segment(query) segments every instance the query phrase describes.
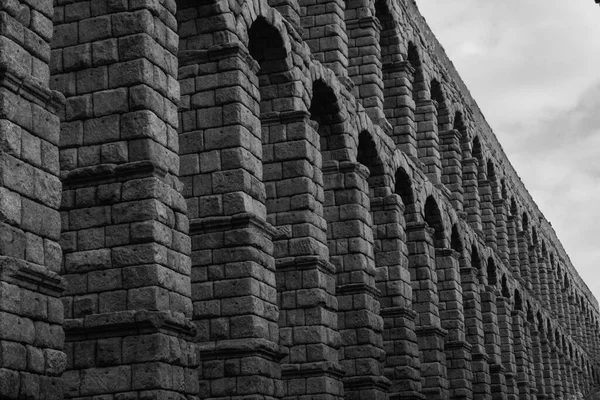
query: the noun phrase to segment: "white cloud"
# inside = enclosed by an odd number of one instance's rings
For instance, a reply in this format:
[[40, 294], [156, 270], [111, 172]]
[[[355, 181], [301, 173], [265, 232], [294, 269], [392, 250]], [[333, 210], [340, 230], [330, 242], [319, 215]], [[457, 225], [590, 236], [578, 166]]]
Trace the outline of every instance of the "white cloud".
[[498, 137], [512, 163], [545, 216], [550, 220], [575, 266], [596, 296], [600, 298], [600, 225], [600, 142], [600, 60], [600, 8], [591, 0], [506, 0], [502, 1], [458, 0], [443, 2], [436, 0], [417, 0], [418, 6], [449, 55]]

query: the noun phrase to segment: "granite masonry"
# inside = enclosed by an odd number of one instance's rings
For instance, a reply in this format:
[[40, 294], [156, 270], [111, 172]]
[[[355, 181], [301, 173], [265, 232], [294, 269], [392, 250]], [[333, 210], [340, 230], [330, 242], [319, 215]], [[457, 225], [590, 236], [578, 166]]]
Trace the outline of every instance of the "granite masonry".
[[575, 270], [554, 231], [528, 193], [453, 66], [411, 0], [0, 0], [0, 400], [222, 400], [577, 399], [592, 394], [600, 385], [600, 315], [598, 303]]

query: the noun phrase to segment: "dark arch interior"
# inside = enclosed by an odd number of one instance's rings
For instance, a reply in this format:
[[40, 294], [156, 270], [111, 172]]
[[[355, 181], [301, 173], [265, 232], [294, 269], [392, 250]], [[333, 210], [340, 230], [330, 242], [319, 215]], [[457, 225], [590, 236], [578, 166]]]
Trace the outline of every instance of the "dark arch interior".
[[487, 270], [488, 284], [492, 285], [496, 285], [497, 283], [497, 272], [495, 262], [493, 258], [489, 256], [487, 264]]
[[454, 224], [452, 228], [451, 241], [451, 248], [457, 252], [461, 254], [462, 254], [463, 250], [463, 247], [462, 240], [459, 233], [458, 228], [456, 224]]
[[506, 275], [503, 275], [502, 278], [502, 296], [506, 298], [510, 298], [510, 291], [508, 287]]
[[414, 204], [414, 197], [412, 188], [412, 184], [410, 178], [404, 169], [401, 167], [396, 171], [395, 178], [395, 193], [401, 196], [403, 202], [406, 208], [407, 207]]
[[426, 201], [425, 206], [425, 221], [429, 226], [435, 230], [434, 236], [435, 246], [437, 248], [445, 248], [445, 243], [444, 230], [442, 217], [438, 206], [432, 196], [429, 196]]
[[481, 270], [481, 260], [478, 253], [477, 249], [473, 244], [472, 248], [471, 257], [471, 266], [479, 271]]

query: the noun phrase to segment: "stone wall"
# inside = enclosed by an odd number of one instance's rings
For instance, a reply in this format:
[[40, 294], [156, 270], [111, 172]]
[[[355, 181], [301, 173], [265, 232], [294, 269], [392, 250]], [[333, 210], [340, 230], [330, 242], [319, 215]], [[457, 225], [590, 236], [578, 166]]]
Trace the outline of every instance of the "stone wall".
[[201, 0], [53, 0], [6, 0], [0, 9], [0, 398], [12, 399], [142, 400], [147, 399], [564, 399], [591, 394], [600, 382], [600, 315], [597, 302], [577, 273], [551, 227], [530, 197], [461, 79], [411, 0]]

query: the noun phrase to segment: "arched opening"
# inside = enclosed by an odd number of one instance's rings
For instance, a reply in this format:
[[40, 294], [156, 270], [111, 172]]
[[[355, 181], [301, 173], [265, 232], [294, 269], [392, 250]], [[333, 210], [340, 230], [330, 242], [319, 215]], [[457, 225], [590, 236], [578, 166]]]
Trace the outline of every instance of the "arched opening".
[[407, 52], [407, 58], [410, 64], [414, 70], [413, 81], [413, 90], [412, 92], [413, 100], [416, 101], [423, 98], [427, 88], [425, 87], [424, 76], [422, 69], [421, 61], [418, 49], [413, 42], [409, 42]]
[[524, 310], [523, 309], [523, 306], [521, 294], [519, 290], [517, 288], [515, 291], [515, 310], [520, 311]]
[[436, 248], [446, 248], [446, 241], [443, 222], [442, 216], [437, 203], [432, 196], [429, 196], [426, 201], [424, 211], [424, 218], [429, 227], [434, 228], [434, 243]]
[[443, 90], [443, 89], [439, 81], [433, 78], [430, 85], [430, 91], [431, 99], [435, 101], [434, 105], [435, 104], [437, 116], [437, 132], [438, 134], [450, 129], [450, 114]]
[[489, 256], [487, 264], [487, 274], [488, 284], [493, 286], [497, 285], [497, 271], [495, 262], [493, 258]]
[[523, 212], [522, 217], [522, 230], [526, 232], [530, 231], [529, 230], [529, 218], [526, 212]]
[[409, 207], [414, 205], [414, 197], [412, 185], [411, 180], [404, 168], [399, 167], [395, 174], [395, 187], [394, 192], [400, 196], [404, 204], [406, 212]]
[[463, 250], [463, 246], [462, 239], [459, 232], [457, 224], [452, 225], [451, 242], [451, 248], [455, 251], [460, 254], [462, 254]]
[[506, 275], [502, 275], [502, 286], [501, 290], [502, 296], [508, 299], [509, 297], [510, 299], [510, 290], [507, 283], [507, 279]]
[[477, 270], [479, 276], [481, 273], [482, 268], [481, 261], [478, 251], [475, 245], [472, 246], [471, 257], [471, 266]]

